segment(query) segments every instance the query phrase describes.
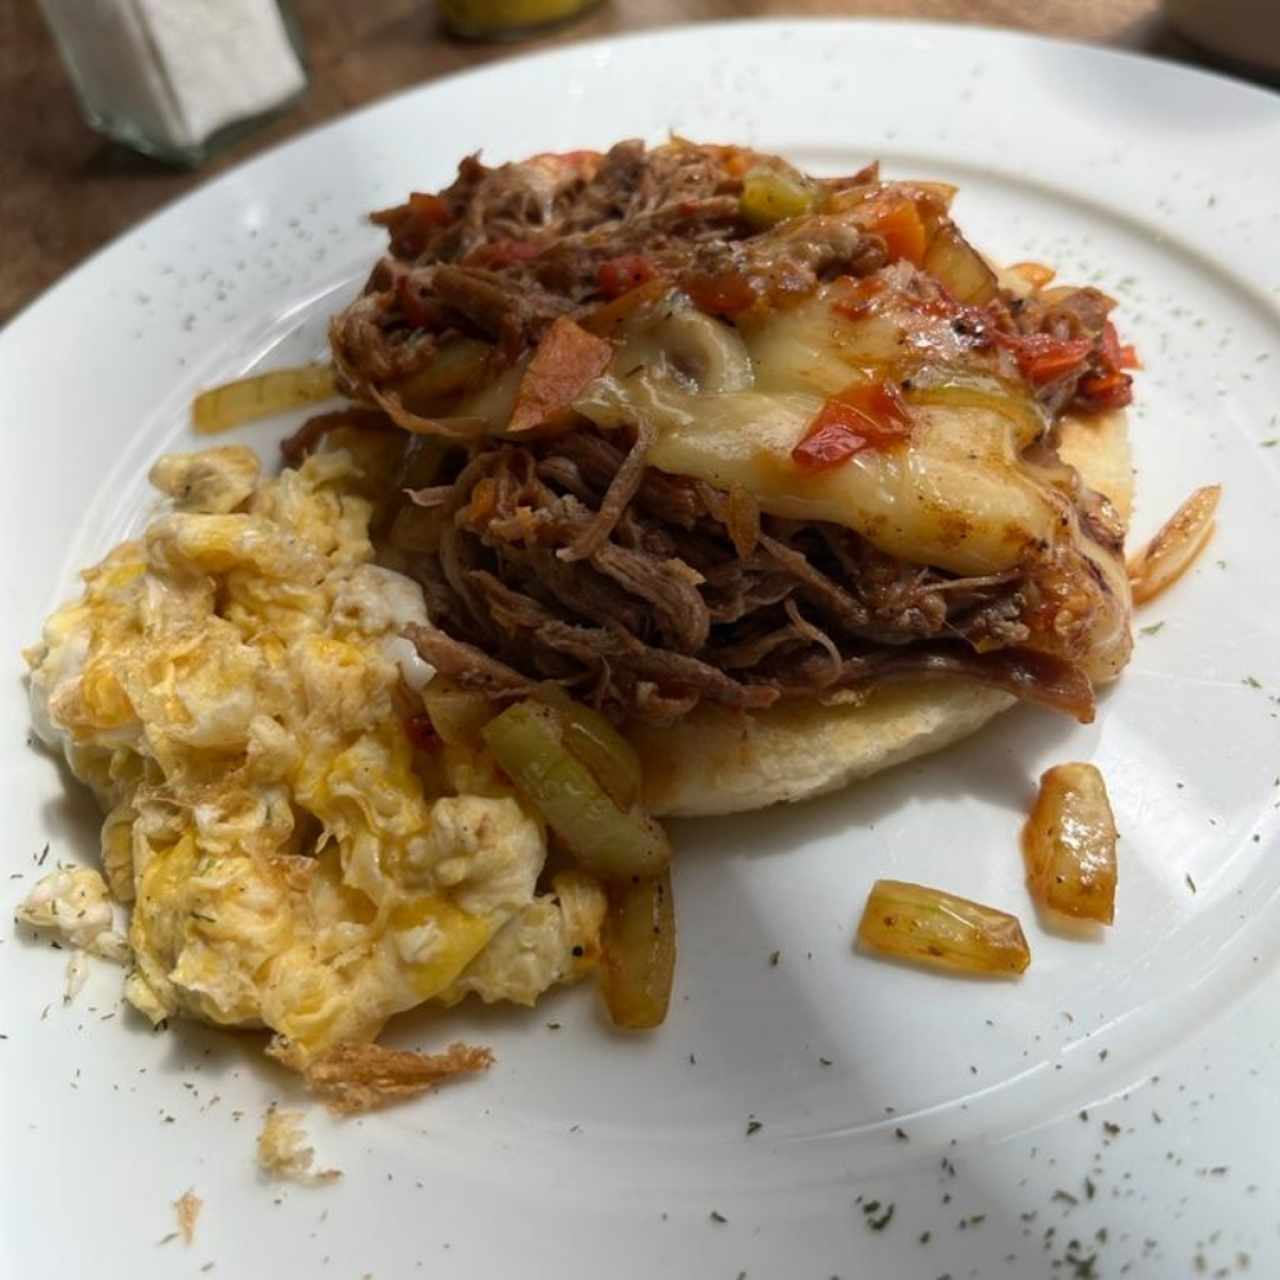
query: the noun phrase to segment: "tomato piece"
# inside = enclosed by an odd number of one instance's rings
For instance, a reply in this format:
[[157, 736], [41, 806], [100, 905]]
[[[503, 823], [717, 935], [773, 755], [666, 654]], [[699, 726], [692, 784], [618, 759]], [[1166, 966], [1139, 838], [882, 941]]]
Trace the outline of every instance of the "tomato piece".
[[605, 372], [613, 356], [613, 347], [608, 341], [585, 330], [566, 316], [557, 318], [539, 344], [520, 383], [508, 430], [514, 433], [541, 426], [557, 419], [588, 384]]
[[918, 267], [923, 263], [927, 247], [926, 229], [915, 202], [903, 195], [874, 197], [866, 206], [867, 219], [864, 224], [868, 230], [884, 238], [890, 261], [906, 260]]
[[1132, 402], [1132, 377], [1118, 370], [1114, 370], [1108, 373], [1081, 378], [1076, 391], [1076, 399], [1092, 409], [1116, 409], [1125, 407]]
[[791, 457], [797, 466], [809, 471], [825, 470], [842, 463], [855, 454], [867, 449], [885, 449], [906, 440], [911, 432], [912, 420], [897, 388], [893, 384], [878, 381], [856, 383], [827, 400], [815, 418], [803, 440], [793, 449]]
[[1000, 345], [1013, 352], [1023, 376], [1034, 386], [1042, 386], [1072, 372], [1083, 363], [1093, 349], [1093, 340], [1089, 338], [1064, 339], [1045, 334], [1015, 335], [993, 330], [992, 338]]
[[1108, 320], [1104, 326], [1102, 338], [1102, 354], [1113, 369], [1119, 370], [1141, 368], [1134, 346], [1130, 344], [1120, 344], [1115, 326]]
[[684, 282], [685, 290], [700, 309], [713, 315], [732, 315], [747, 310], [757, 302], [759, 296], [751, 279], [740, 272], [728, 271], [710, 275], [694, 275]]
[[597, 275], [598, 290], [607, 298], [616, 299], [655, 278], [658, 272], [651, 260], [641, 255], [622, 255], [601, 263]]
[[413, 192], [405, 204], [378, 211], [370, 215], [370, 221], [387, 228], [390, 233], [392, 251], [401, 257], [415, 257], [422, 252], [428, 239], [434, 231], [452, 221], [453, 215], [448, 203], [441, 197], [433, 194]]
[[726, 173], [731, 177], [742, 178], [756, 161], [756, 153], [752, 150], [735, 146], [723, 146], [715, 149], [715, 153]]
[[415, 192], [410, 195], [408, 205], [410, 215], [420, 226], [428, 228], [447, 225], [451, 221], [452, 217], [448, 204], [442, 197], [432, 194]]
[[1091, 340], [1083, 339], [1059, 341], [1050, 339], [1055, 345], [1034, 349], [1025, 353], [1020, 361], [1023, 373], [1034, 386], [1043, 386], [1074, 371], [1088, 355], [1093, 346]]

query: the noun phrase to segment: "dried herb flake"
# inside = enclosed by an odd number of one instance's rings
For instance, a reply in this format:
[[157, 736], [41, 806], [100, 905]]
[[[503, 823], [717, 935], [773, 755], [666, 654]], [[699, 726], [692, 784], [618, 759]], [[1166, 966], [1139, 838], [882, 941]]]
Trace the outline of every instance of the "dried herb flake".
[[883, 1231], [889, 1224], [894, 1216], [895, 1208], [895, 1203], [890, 1203], [886, 1208], [884, 1213], [878, 1217], [868, 1217], [867, 1224], [870, 1229], [877, 1232]]

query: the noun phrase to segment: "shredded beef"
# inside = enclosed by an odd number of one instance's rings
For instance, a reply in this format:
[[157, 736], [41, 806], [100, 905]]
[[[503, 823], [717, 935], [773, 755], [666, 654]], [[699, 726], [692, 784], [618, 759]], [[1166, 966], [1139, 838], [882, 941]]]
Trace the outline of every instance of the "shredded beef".
[[453, 638], [435, 625], [425, 627], [411, 623], [405, 633], [425, 658], [434, 665], [439, 673], [465, 687], [496, 695], [518, 695], [528, 690], [532, 682], [513, 669], [490, 657], [481, 648]]
[[540, 336], [557, 316], [567, 313], [572, 307], [567, 301], [543, 290], [510, 290], [498, 274], [476, 268], [442, 265], [432, 270], [431, 284], [438, 299], [486, 336], [494, 339], [512, 356], [517, 355]]
[[[449, 677], [499, 698], [516, 696], [538, 679], [559, 679], [617, 720], [673, 721], [702, 701], [745, 710], [766, 708], [781, 698], [825, 696], [910, 676], [962, 675], [1086, 717], [1092, 710], [1089, 682], [1074, 666], [1022, 650], [1025, 577], [1020, 571], [966, 579], [893, 560], [842, 526], [781, 520], [755, 513], [755, 545], [743, 554], [730, 495], [700, 483], [678, 481], [646, 467], [621, 514], [586, 557], [569, 561], [562, 554], [594, 530], [634, 447], [585, 425], [566, 435], [517, 445], [497, 441], [473, 450], [452, 481], [415, 494], [417, 500], [443, 511], [446, 527], [435, 552], [409, 555], [408, 567], [424, 585], [434, 626], [413, 634], [424, 656]], [[679, 494], [671, 524], [640, 508], [649, 485], [669, 498]]]
[[704, 647], [709, 635], [711, 617], [698, 589], [703, 580], [702, 575], [678, 558], [663, 560], [643, 551], [622, 547], [609, 541], [591, 556], [591, 563], [628, 592], [650, 603], [654, 609], [658, 627], [669, 645], [682, 653], [695, 654]]
[[[998, 374], [1029, 380], [1050, 422], [1065, 406], [1112, 407], [1127, 398], [1126, 360], [1107, 321], [1111, 300], [1091, 288], [1022, 300], [1005, 291], [982, 307], [959, 304], [939, 281], [890, 254], [888, 242], [831, 203], [761, 231], [742, 215], [743, 173], [759, 159], [737, 150], [676, 144], [652, 149], [628, 140], [603, 155], [582, 152], [490, 168], [469, 156], [450, 187], [374, 215], [390, 234], [390, 252], [372, 271], [364, 292], [331, 326], [331, 347], [344, 390], [415, 430], [446, 437], [446, 463], [412, 496], [432, 512], [419, 545], [396, 550], [423, 588], [433, 625], [410, 630], [422, 654], [447, 677], [499, 700], [518, 697], [541, 679], [559, 681], [615, 719], [672, 723], [703, 702], [751, 711], [791, 698], [848, 699], [879, 683], [910, 677], [962, 676], [1088, 718], [1093, 714], [1090, 682], [1073, 663], [1030, 650], [1032, 615], [1075, 626], [1065, 590], [1029, 562], [1001, 574], [967, 578], [895, 559], [846, 527], [763, 515], [749, 494], [661, 472], [650, 465], [653, 427], [641, 422], [607, 431], [570, 416], [567, 394], [502, 438], [476, 436], [494, 426], [461, 410], [447, 423], [419, 416], [411, 380], [456, 339], [480, 340], [485, 377], [533, 352], [547, 355], [557, 333], [574, 332], [600, 347], [639, 303], [679, 289], [702, 311], [728, 317], [791, 304], [836, 277], [882, 274], [911, 295], [921, 314], [943, 317], [962, 350], [982, 353]], [[1118, 548], [1123, 531], [1105, 500], [1080, 492], [1074, 499], [1084, 525], [1101, 543]], [[1044, 383], [1023, 368], [1050, 348], [1071, 355]], [[875, 166], [851, 177], [816, 182], [827, 194], [877, 180]], [[289, 447], [299, 457], [332, 427], [323, 423], [303, 429]], [[383, 415], [367, 414], [360, 425], [386, 424]]]
[[546, 157], [489, 170], [473, 157], [464, 160], [455, 183], [435, 197], [413, 196], [408, 204], [374, 215], [391, 232], [391, 253], [374, 268], [362, 297], [332, 322], [331, 345], [348, 393], [377, 404], [391, 384], [425, 367], [446, 334], [461, 332], [490, 339], [509, 362], [536, 343], [558, 315], [581, 314], [602, 300], [601, 271], [609, 263], [641, 255], [649, 272], [688, 286], [726, 272], [737, 272], [761, 297], [799, 296], [837, 274], [867, 275], [887, 261], [884, 241], [836, 218], [813, 215], [761, 234], [744, 221], [739, 208], [742, 183], [715, 149], [676, 145], [646, 150], [641, 142], [618, 143], [602, 159], [565, 164]]
[[391, 253], [373, 269], [363, 296], [334, 319], [330, 343], [349, 392], [361, 399], [376, 400], [370, 391], [424, 367], [447, 332], [472, 333], [495, 340], [508, 360], [536, 342], [554, 319], [600, 299], [598, 273], [602, 264], [626, 254], [642, 252], [673, 279], [688, 267], [701, 244], [738, 239], [750, 232], [739, 217], [740, 183], [709, 150], [685, 145], [647, 150], [641, 142], [628, 140], [597, 160], [584, 152], [579, 164], [546, 157], [490, 169], [471, 156], [462, 162], [455, 184], [433, 197], [414, 196], [407, 204], [373, 215], [391, 234]]

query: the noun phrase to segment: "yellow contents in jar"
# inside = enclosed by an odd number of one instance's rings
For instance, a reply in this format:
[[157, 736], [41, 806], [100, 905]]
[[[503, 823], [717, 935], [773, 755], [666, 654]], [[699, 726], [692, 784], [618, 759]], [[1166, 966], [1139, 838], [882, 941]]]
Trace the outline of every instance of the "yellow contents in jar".
[[455, 34], [467, 37], [486, 37], [518, 34], [573, 17], [593, 6], [598, 0], [441, 0], [440, 9], [445, 25]]

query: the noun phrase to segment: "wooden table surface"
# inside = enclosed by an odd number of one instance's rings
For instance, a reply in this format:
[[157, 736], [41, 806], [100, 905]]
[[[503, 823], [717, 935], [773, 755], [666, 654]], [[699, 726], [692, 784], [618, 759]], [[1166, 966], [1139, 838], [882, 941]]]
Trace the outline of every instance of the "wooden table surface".
[[1165, 27], [1157, 0], [838, 0], [611, 0], [579, 22], [541, 39], [496, 45], [455, 41], [439, 33], [434, 4], [411, 0], [291, 0], [308, 44], [313, 80], [305, 102], [274, 123], [255, 132], [195, 173], [173, 170], [103, 140], [84, 125], [66, 75], [34, 0], [0, 0], [0, 281], [0, 324], [83, 258], [140, 219], [225, 168], [290, 135], [382, 95], [461, 69], [525, 51], [592, 37], [687, 22], [782, 15], [856, 15], [978, 22], [1137, 49], [1194, 62], [1199, 56]]

